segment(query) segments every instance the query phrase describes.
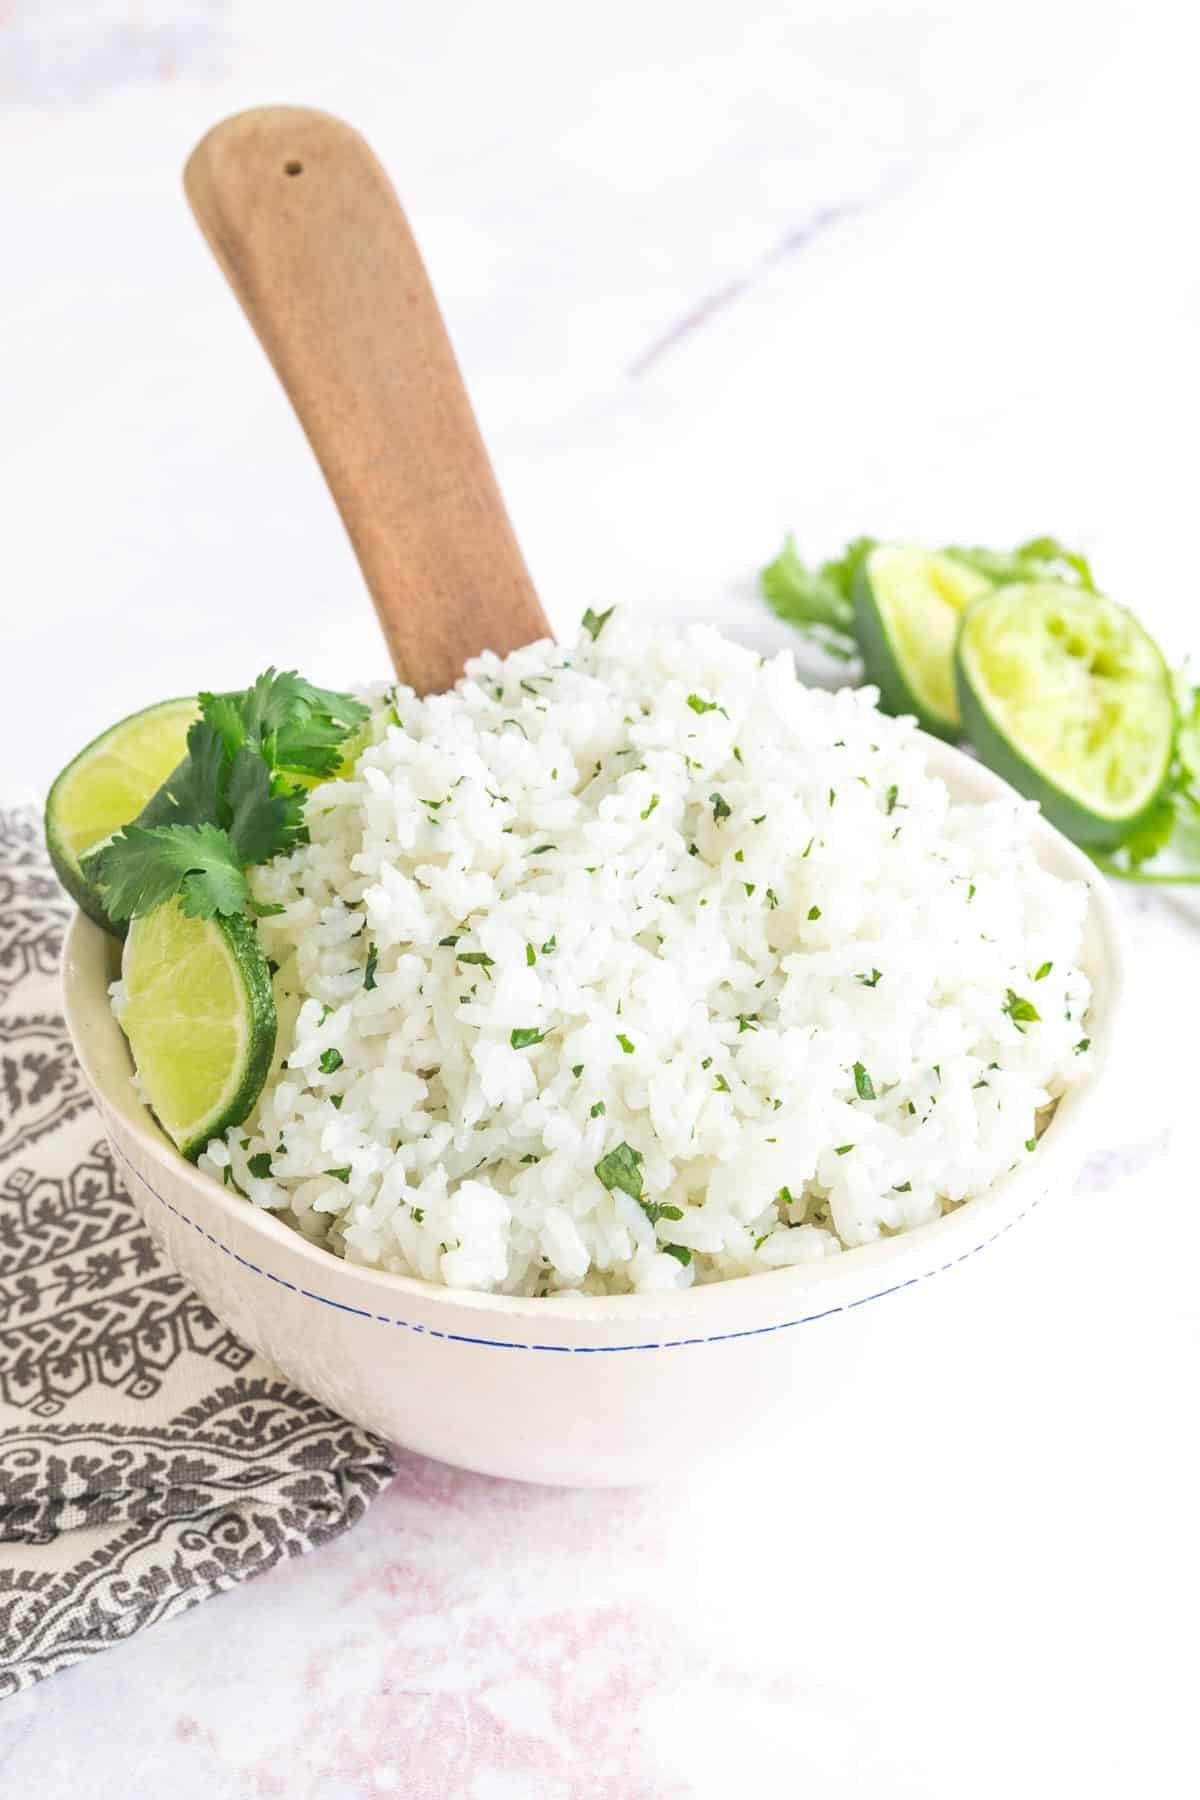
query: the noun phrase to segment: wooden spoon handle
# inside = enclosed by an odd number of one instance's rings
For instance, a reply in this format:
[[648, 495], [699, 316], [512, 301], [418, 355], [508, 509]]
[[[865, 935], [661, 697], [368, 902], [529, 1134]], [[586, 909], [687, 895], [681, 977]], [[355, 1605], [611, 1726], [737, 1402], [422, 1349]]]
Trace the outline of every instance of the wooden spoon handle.
[[397, 672], [420, 693], [445, 690], [460, 676], [466, 659], [486, 648], [503, 654], [550, 632], [516, 541], [422, 260], [388, 176], [362, 137], [338, 118], [305, 108], [269, 107], [238, 114], [216, 126], [197, 146], [185, 167], [184, 186], [198, 222], [284, 385], [325, 474], [369, 587]]

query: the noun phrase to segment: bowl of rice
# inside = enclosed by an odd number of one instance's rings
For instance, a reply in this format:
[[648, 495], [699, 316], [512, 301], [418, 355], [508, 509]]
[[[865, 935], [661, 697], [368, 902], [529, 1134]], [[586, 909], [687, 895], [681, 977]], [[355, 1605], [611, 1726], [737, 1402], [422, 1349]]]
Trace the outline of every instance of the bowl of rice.
[[[277, 1061], [253, 1116], [184, 1163], [140, 1100], [120, 1023], [119, 947], [83, 916], [71, 927], [63, 966], [68, 1021], [121, 1173], [156, 1239], [221, 1319], [336, 1410], [416, 1450], [487, 1473], [543, 1482], [617, 1484], [667, 1477], [746, 1441], [802, 1425], [808, 1400], [844, 1392], [937, 1325], [938, 1292], [972, 1281], [988, 1247], [1073, 1176], [1103, 1084], [1119, 999], [1120, 959], [1112, 907], [1090, 863], [996, 777], [959, 752], [878, 711], [869, 692], [805, 688], [786, 653], [766, 661], [707, 628], [650, 632], [618, 609], [566, 647], [547, 641], [473, 661], [453, 692], [421, 698], [402, 686], [376, 695], [374, 732], [349, 776], [313, 790], [307, 844], [254, 874], [279, 1018]], [[973, 1331], [999, 1331], [1003, 1300], [970, 1308]]]

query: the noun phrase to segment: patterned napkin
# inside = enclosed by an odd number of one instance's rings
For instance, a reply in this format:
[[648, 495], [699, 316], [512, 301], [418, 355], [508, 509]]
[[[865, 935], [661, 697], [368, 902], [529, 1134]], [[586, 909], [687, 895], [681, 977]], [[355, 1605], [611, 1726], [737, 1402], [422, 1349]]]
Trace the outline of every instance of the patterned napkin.
[[301, 1394], [225, 1329], [162, 1259], [119, 1181], [59, 1012], [56, 965], [70, 908], [46, 861], [37, 813], [28, 808], [0, 812], [0, 1697], [333, 1537], [357, 1520], [395, 1472], [387, 1446]]

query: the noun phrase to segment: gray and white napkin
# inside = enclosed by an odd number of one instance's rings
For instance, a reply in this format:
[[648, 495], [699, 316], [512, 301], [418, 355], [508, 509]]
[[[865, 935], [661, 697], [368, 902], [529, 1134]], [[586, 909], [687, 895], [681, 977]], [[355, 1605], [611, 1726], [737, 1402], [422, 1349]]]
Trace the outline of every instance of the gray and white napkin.
[[0, 1697], [336, 1536], [355, 1522], [395, 1473], [389, 1448], [296, 1390], [219, 1322], [164, 1261], [121, 1185], [60, 1016], [57, 981], [62, 935], [71, 910], [46, 860], [37, 812], [0, 809]]

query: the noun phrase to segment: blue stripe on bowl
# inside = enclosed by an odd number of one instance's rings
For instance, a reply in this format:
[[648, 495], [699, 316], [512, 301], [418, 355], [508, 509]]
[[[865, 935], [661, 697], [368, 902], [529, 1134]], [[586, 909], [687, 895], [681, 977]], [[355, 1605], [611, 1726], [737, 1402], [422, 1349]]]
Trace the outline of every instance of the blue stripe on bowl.
[[772, 1325], [701, 1336], [615, 1345], [566, 1346], [505, 1340], [441, 1330], [401, 1318], [349, 1305], [294, 1284], [240, 1255], [162, 1196], [113, 1142], [114, 1154], [145, 1190], [172, 1214], [240, 1265], [307, 1300], [356, 1316], [447, 1341], [479, 1346], [562, 1354], [607, 1354], [674, 1349], [768, 1335], [844, 1313], [919, 1284], [972, 1258], [1026, 1218], [1041, 1201], [1037, 1199], [993, 1234], [946, 1263], [857, 1299]]

